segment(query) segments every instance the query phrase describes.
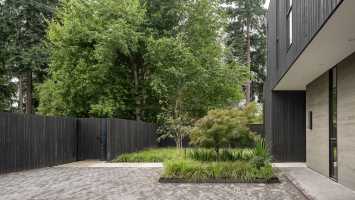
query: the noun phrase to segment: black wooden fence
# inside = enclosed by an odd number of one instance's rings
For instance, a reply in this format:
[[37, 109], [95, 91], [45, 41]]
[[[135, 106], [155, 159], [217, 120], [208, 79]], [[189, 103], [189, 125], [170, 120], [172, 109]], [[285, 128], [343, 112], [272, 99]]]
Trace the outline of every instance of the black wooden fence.
[[0, 173], [5, 173], [9, 172], [55, 165], [71, 162], [76, 160], [76, 155], [77, 151], [76, 144], [76, 128], [77, 124], [75, 119], [46, 117], [5, 113], [0, 113]]
[[156, 127], [152, 124], [141, 122], [117, 119], [83, 119], [71, 118], [47, 117], [32, 115], [26, 115], [0, 112], [0, 174], [10, 172], [43, 167], [67, 163], [79, 160], [90, 159], [112, 160], [118, 154], [140, 150], [144, 148], [156, 146]]
[[157, 129], [156, 125], [149, 123], [132, 121], [128, 120], [118, 119], [109, 119], [107, 122], [107, 160], [110, 160], [114, 158], [114, 156], [119, 155], [123, 153], [132, 152], [144, 149], [148, 146], [157, 146], [157, 140], [156, 129]]

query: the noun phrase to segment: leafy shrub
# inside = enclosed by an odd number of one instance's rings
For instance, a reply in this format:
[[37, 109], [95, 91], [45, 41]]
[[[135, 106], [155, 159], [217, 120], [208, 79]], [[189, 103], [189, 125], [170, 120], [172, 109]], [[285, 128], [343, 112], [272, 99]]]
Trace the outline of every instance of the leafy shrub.
[[242, 109], [242, 111], [244, 116], [247, 118], [248, 124], [259, 124], [263, 123], [263, 116], [262, 109], [260, 109], [259, 110], [258, 105], [256, 102], [252, 102], [248, 104]]
[[164, 172], [163, 177], [172, 178], [180, 178], [197, 181], [213, 179], [234, 179], [242, 181], [251, 182], [257, 179], [263, 179], [268, 180], [273, 177], [273, 173], [271, 165], [265, 166], [259, 169], [256, 168], [251, 164], [245, 161], [229, 162], [202, 162], [187, 160], [172, 160], [164, 163]]
[[218, 156], [221, 148], [241, 146], [251, 146], [253, 143], [253, 134], [249, 130], [247, 126], [248, 120], [245, 114], [241, 110], [237, 109], [221, 109], [217, 110], [212, 110], [208, 112], [208, 115], [202, 118], [196, 122], [191, 134], [191, 138], [190, 144], [208, 148], [214, 148]]
[[184, 153], [182, 150], [178, 150], [174, 148], [161, 148], [157, 149], [149, 149], [138, 152], [132, 153], [123, 154], [119, 156], [111, 162], [163, 162], [167, 160], [172, 160], [181, 159], [184, 157]]

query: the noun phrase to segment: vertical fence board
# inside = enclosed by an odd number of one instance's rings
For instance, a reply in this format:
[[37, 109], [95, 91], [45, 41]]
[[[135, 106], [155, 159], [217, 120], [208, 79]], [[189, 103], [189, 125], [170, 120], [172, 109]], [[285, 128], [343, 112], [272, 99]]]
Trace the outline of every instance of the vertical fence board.
[[116, 156], [124, 153], [128, 153], [144, 149], [145, 148], [153, 147], [157, 146], [156, 138], [157, 140], [156, 132], [156, 128], [151, 128], [154, 126], [149, 123], [133, 121], [117, 119], [111, 119], [109, 124], [108, 133], [108, 137], [110, 138], [110, 142], [107, 149], [109, 151], [107, 155], [108, 155], [108, 161], [116, 157]]
[[74, 122], [77, 120], [62, 118], [44, 117], [32, 115], [26, 115], [7, 113], [0, 113], [0, 174], [5, 173], [29, 169], [32, 169], [75, 161], [75, 157], [72, 152], [76, 147], [76, 134], [76, 126]]
[[120, 119], [87, 119], [51, 117], [45, 117], [34, 115], [26, 115], [0, 112], [0, 174], [17, 171], [56, 165], [86, 159], [97, 159], [110, 160], [118, 155], [156, 146], [156, 128], [154, 124]]

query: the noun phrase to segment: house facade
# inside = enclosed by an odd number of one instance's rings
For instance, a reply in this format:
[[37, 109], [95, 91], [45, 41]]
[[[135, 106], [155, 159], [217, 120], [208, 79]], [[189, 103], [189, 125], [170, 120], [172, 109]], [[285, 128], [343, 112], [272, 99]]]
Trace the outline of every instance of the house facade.
[[265, 136], [270, 145], [275, 160], [282, 162], [306, 162], [308, 167], [350, 188], [355, 190], [355, 0], [271, 0], [267, 16], [268, 35], [267, 44], [268, 48], [267, 73], [267, 80], [264, 86], [265, 104], [264, 110]]

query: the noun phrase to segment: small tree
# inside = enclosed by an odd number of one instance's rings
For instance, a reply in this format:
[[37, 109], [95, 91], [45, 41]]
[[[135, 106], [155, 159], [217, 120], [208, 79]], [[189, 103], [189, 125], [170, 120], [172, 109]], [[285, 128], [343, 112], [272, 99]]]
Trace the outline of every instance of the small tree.
[[247, 141], [252, 142], [253, 138], [247, 126], [248, 121], [244, 114], [242, 110], [236, 109], [220, 109], [218, 110], [212, 110], [208, 112], [208, 115], [197, 121], [194, 128], [192, 130], [190, 143], [194, 145], [210, 148], [214, 148], [218, 156], [220, 148], [236, 146], [243, 138], [247, 138]]
[[182, 115], [180, 116], [175, 118], [171, 116], [164, 117], [164, 125], [160, 127], [158, 131], [162, 134], [161, 135], [158, 139], [159, 140], [170, 138], [174, 139], [177, 148], [179, 149], [183, 147], [183, 140], [190, 135], [192, 127], [191, 128], [190, 122], [186, 116], [187, 115]]

